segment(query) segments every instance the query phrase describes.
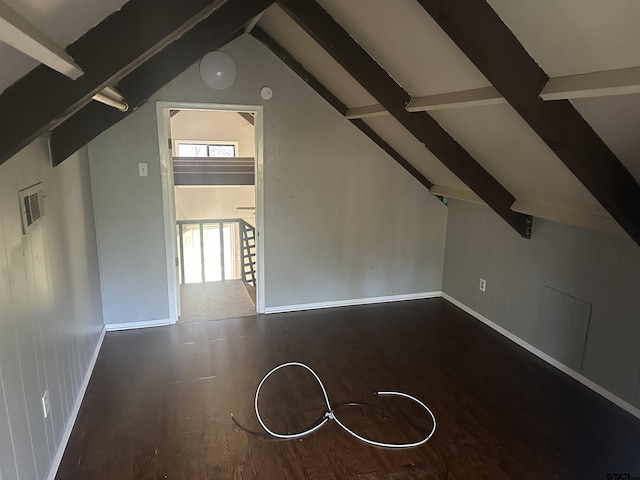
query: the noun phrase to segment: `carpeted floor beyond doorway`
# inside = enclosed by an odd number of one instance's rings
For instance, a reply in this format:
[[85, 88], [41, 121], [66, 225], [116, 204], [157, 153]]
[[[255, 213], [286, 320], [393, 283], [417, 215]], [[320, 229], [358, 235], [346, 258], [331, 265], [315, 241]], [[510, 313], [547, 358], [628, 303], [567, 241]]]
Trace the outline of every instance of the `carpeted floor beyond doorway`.
[[241, 279], [180, 285], [181, 305], [181, 314], [178, 322], [187, 322], [211, 320], [217, 320], [242, 317], [256, 314], [256, 307], [245, 286]]

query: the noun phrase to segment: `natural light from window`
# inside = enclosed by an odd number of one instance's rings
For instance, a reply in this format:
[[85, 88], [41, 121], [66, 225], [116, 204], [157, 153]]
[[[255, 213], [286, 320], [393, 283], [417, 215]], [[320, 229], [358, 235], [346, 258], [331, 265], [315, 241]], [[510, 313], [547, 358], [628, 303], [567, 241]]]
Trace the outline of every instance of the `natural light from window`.
[[225, 143], [210, 143], [212, 142], [202, 143], [177, 142], [177, 155], [180, 157], [236, 157], [236, 145]]
[[[223, 237], [224, 248], [223, 257], [221, 257], [220, 233], [218, 225], [204, 225], [203, 233], [205, 282], [222, 280], [221, 258], [224, 258], [225, 279], [238, 279], [239, 275], [236, 266], [237, 247], [235, 241], [237, 234], [233, 225], [224, 225], [223, 230]], [[184, 283], [199, 283], [203, 281], [202, 274], [202, 254], [200, 242], [200, 227], [196, 225], [185, 225], [183, 235]]]

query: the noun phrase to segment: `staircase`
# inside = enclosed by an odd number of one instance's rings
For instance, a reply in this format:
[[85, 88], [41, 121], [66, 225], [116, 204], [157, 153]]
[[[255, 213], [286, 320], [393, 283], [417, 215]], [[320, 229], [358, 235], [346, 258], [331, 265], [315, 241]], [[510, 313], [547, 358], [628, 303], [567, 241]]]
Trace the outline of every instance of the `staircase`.
[[242, 253], [242, 273], [244, 282], [255, 287], [256, 285], [256, 232], [255, 227], [242, 220], [240, 223], [241, 247]]
[[[177, 235], [179, 278], [181, 284], [221, 280], [240, 279], [248, 285], [256, 287], [256, 228], [243, 219], [239, 218], [227, 218], [223, 219], [189, 220], [177, 220]], [[236, 264], [232, 257], [236, 258], [240, 261]], [[212, 232], [217, 237], [212, 239]], [[189, 282], [184, 279], [191, 277]], [[238, 236], [233, 239], [234, 234]]]

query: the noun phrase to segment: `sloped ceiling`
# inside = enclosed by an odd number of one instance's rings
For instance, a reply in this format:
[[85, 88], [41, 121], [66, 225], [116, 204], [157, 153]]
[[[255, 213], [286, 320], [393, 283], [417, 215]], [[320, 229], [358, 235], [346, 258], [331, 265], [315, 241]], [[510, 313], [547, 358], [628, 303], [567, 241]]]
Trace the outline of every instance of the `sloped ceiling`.
[[[622, 232], [610, 213], [616, 210], [602, 205], [602, 195], [594, 196], [520, 114], [496, 92], [496, 98], [463, 108], [431, 109], [429, 115], [517, 200], [511, 207], [514, 211], [610, 232]], [[491, 83], [417, 0], [317, 0], [321, 7], [412, 97], [426, 97], [478, 89], [493, 90]], [[549, 77], [556, 77], [640, 66], [640, 3], [636, 0], [538, 0], [534, 1], [488, 0], [489, 4], [531, 57]], [[350, 110], [368, 106], [371, 113], [361, 117], [363, 122], [434, 184], [432, 193], [481, 202], [480, 198], [396, 119], [377, 104], [377, 100], [283, 10], [275, 3], [260, 18], [258, 26], [277, 42]], [[621, 196], [635, 202], [640, 172], [640, 93], [572, 99], [571, 103], [635, 179], [635, 187]], [[124, 4], [124, 0], [3, 0], [59, 45], [68, 45]], [[38, 65], [35, 61], [0, 43], [0, 92]], [[625, 228], [639, 242], [640, 221], [631, 228]], [[73, 134], [74, 121], [70, 125], [63, 139]], [[106, 128], [119, 118], [114, 118], [99, 128]]]
[[[96, 0], [92, 1], [78, 0], [3, 0], [5, 4], [9, 6], [43, 33], [59, 45], [65, 46], [70, 44], [124, 4], [127, 0]], [[36, 61], [10, 46], [0, 42], [0, 73], [0, 92], [38, 65]]]
[[[620, 232], [608, 212], [537, 134], [507, 102], [496, 104], [430, 111], [430, 115], [517, 199], [518, 205], [534, 205], [537, 213], [545, 211], [547, 218], [585, 226]], [[416, 0], [381, 1], [361, 0], [317, 0], [320, 5], [414, 98], [488, 87], [492, 85]], [[551, 77], [638, 66], [640, 62], [640, 31], [637, 27], [640, 16], [640, 4], [634, 0], [618, 0], [610, 2], [576, 0], [523, 2], [492, 0], [490, 4], [533, 58]], [[351, 109], [377, 103], [308, 35], [278, 5], [272, 5], [262, 17], [258, 25], [277, 41]], [[640, 172], [640, 142], [635, 141], [640, 131], [640, 94], [575, 99], [571, 102], [638, 182]], [[382, 138], [427, 176], [437, 186], [432, 190], [466, 198], [475, 197], [467, 186], [445, 167], [418, 141], [389, 115], [382, 114], [364, 119]], [[554, 209], [558, 209], [558, 215], [548, 214]]]

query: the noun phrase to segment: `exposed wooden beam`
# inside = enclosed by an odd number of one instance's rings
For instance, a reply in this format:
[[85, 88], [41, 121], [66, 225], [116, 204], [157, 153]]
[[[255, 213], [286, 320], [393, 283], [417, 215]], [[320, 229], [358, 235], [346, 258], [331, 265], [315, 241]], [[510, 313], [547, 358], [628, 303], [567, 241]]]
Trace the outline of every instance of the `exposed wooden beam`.
[[390, 114], [382, 105], [378, 104], [369, 105], [360, 107], [350, 108], [345, 114], [346, 119], [359, 119], [375, 117], [380, 116], [385, 116]]
[[[490, 105], [507, 103], [495, 88], [490, 86], [476, 89], [417, 97], [412, 97], [405, 108], [408, 112], [432, 111]], [[379, 104], [365, 106], [352, 108], [348, 110], [345, 116], [350, 119], [371, 117], [389, 115], [389, 112]]]
[[246, 112], [237, 112], [249, 125], [254, 126], [255, 120], [253, 114]]
[[[260, 41], [268, 48], [295, 73], [343, 116], [347, 111], [346, 105], [342, 102], [325, 87], [279, 44], [264, 31], [259, 27], [255, 27], [251, 33], [254, 37]], [[361, 120], [352, 120], [351, 123], [359, 129], [395, 160], [409, 173], [427, 188], [431, 187], [432, 183], [407, 160], [388, 144], [365, 123]]]
[[44, 132], [57, 126], [64, 118], [78, 110], [91, 101], [91, 97], [105, 87], [117, 83], [124, 77], [220, 7], [227, 0], [130, 0], [121, 8], [90, 30], [68, 47], [67, 51], [84, 71], [83, 75], [73, 82], [41, 64], [0, 94], [0, 132], [0, 164], [5, 161]]
[[480, 106], [506, 103], [506, 101], [494, 87], [490, 86], [481, 88], [419, 97], [412, 98], [405, 108], [408, 112], [431, 111]]
[[471, 157], [469, 153], [459, 144], [431, 117], [426, 112], [410, 113], [404, 109], [411, 98], [351, 37], [322, 7], [312, 0], [279, 0], [279, 5], [321, 46], [412, 134], [421, 142], [446, 166], [478, 195], [521, 235], [528, 238], [530, 235], [531, 217], [514, 212], [510, 208], [515, 199], [502, 185]]
[[567, 100], [545, 102], [538, 96], [548, 81], [547, 75], [529, 55], [521, 44], [488, 3], [476, 0], [418, 0], [422, 6], [531, 127], [635, 241], [640, 244], [640, 186], [613, 153]]
[[470, 190], [461, 189], [457, 188], [449, 187], [441, 185], [433, 185], [430, 190], [432, 194], [444, 197], [467, 201], [472, 203], [485, 204], [485, 203], [480, 197]]
[[561, 77], [551, 78], [540, 95], [544, 100], [553, 100], [618, 95], [640, 93], [640, 67], [602, 71]]
[[60, 73], [74, 80], [83, 74], [82, 70], [64, 50], [64, 49], [49, 38], [24, 18], [0, 0], [0, 41], [6, 43], [30, 57]]
[[[612, 70], [560, 77], [550, 78], [540, 96], [545, 100], [553, 100], [629, 94], [640, 93], [640, 67], [633, 67], [624, 69]], [[406, 107], [408, 112], [432, 111], [508, 103], [494, 86], [480, 88], [411, 98]], [[389, 115], [388, 111], [380, 104], [349, 108], [345, 116], [349, 119], [364, 118]]]
[[258, 23], [260, 19], [264, 14], [266, 10], [264, 10], [254, 17], [246, 24], [245, 29], [245, 33], [251, 33], [251, 32], [255, 27]]
[[350, 121], [366, 135], [383, 150], [393, 158], [404, 168], [427, 188], [429, 189], [433, 184], [407, 160], [402, 156], [386, 142], [368, 125], [362, 119], [354, 119]]
[[229, 0], [212, 15], [204, 20], [124, 78], [118, 83], [118, 88], [132, 108], [127, 112], [122, 112], [94, 102], [85, 106], [71, 117], [54, 129], [51, 135], [52, 160], [55, 166], [104, 131], [130, 114], [138, 107], [146, 102], [150, 96], [197, 61], [202, 56], [210, 50], [216, 49], [243, 33], [246, 21], [270, 4], [272, 0], [255, 0], [248, 4], [240, 0]]
[[340, 114], [345, 115], [348, 109], [344, 103], [340, 100], [309, 72], [282, 46], [270, 36], [261, 28], [258, 25], [250, 34], [264, 45], [297, 75], [315, 91], [320, 96], [337, 110]]
[[512, 205], [513, 210], [560, 223], [596, 231], [604, 232], [609, 234], [624, 235], [624, 230], [620, 227], [616, 221], [609, 217], [604, 217], [574, 210], [519, 200]]
[[[625, 232], [614, 219], [571, 209], [539, 204], [532, 202], [516, 200], [512, 206], [512, 209], [517, 212], [535, 217], [590, 230], [612, 234], [623, 235]], [[469, 190], [454, 188], [441, 185], [434, 185], [430, 190], [432, 194], [453, 199], [461, 200], [474, 203], [485, 204], [479, 197]]]

